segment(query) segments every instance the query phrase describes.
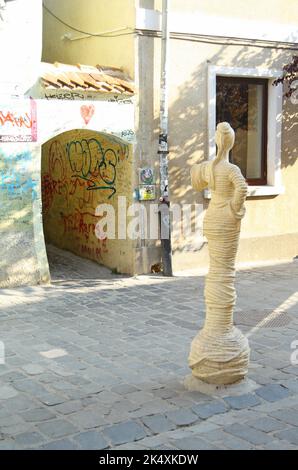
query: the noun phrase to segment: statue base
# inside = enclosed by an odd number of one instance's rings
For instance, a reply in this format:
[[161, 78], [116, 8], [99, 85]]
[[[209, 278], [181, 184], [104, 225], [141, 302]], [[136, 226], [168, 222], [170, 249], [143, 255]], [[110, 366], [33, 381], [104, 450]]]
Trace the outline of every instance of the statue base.
[[243, 379], [246, 375], [248, 370], [250, 350], [247, 338], [241, 332], [238, 328], [232, 327], [223, 332], [214, 331], [204, 327], [197, 335], [192, 342], [189, 358], [189, 365], [192, 370], [192, 375], [201, 380], [210, 384], [225, 385], [236, 383]]
[[235, 396], [244, 394], [252, 392], [258, 388], [260, 388], [258, 384], [252, 380], [247, 378], [244, 378], [237, 382], [232, 384], [226, 385], [221, 385], [211, 384], [203, 381], [191, 375], [185, 377], [183, 384], [188, 391], [196, 391], [208, 395], [216, 397], [227, 396], [227, 392], [229, 396]]

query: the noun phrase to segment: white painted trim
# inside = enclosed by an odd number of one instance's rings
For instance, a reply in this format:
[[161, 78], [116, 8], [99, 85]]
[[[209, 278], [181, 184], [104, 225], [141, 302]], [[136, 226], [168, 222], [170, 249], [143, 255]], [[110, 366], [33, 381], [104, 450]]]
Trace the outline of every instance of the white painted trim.
[[[207, 95], [208, 99], [208, 160], [215, 158], [216, 150], [215, 140], [216, 118], [216, 76], [254, 77], [268, 78], [269, 82], [268, 87], [268, 126], [267, 131], [268, 135], [267, 158], [267, 185], [253, 186], [249, 186], [249, 191], [248, 196], [262, 196], [277, 195], [284, 192], [281, 175], [281, 132], [282, 110], [282, 85], [272, 86], [272, 81], [282, 73], [278, 70], [255, 68], [248, 68], [226, 67], [211, 65], [208, 68], [208, 91]], [[204, 197], [210, 199], [210, 191], [204, 191]]]
[[[264, 185], [262, 186], [249, 186], [248, 188], [248, 192], [247, 197], [272, 196], [275, 196], [280, 194], [284, 194], [285, 190], [284, 186], [276, 186]], [[208, 190], [204, 190], [204, 198], [207, 199], [211, 199], [211, 192]]]
[[[169, 15], [169, 28], [171, 32], [212, 36], [232, 37], [236, 38], [295, 43], [298, 39], [298, 24], [289, 24], [266, 21], [254, 21], [244, 18], [216, 16], [203, 14], [198, 7], [197, 11], [189, 13], [182, 12], [171, 12]], [[153, 31], [161, 31], [161, 14], [159, 11], [145, 8], [136, 8], [136, 28]]]
[[143, 8], [136, 8], [136, 29], [143, 29], [153, 31], [161, 31], [161, 12], [155, 10]]
[[275, 186], [269, 185], [266, 185], [262, 186], [249, 186], [248, 191], [248, 197], [259, 196], [270, 196], [282, 194], [286, 191], [285, 190], [284, 186], [280, 186], [276, 185]]

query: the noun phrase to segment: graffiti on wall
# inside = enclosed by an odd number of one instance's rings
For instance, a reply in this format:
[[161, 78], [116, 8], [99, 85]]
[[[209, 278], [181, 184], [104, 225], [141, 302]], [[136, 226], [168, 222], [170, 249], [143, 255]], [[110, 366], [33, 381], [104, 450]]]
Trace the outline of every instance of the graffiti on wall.
[[15, 112], [9, 111], [4, 111], [0, 110], [0, 124], [2, 127], [6, 125], [8, 125], [12, 127], [22, 128], [23, 127], [29, 129], [33, 128], [32, 127], [32, 121], [31, 117], [27, 112], [22, 115], [14, 113]]
[[107, 197], [109, 200], [117, 191], [116, 183], [117, 171], [117, 166], [128, 158], [128, 145], [121, 143], [115, 144], [115, 139], [110, 138], [108, 146], [104, 146], [98, 138], [93, 137], [88, 139], [74, 140], [70, 141], [63, 147], [61, 141], [54, 139], [50, 144], [47, 157], [47, 171], [42, 174], [42, 183], [43, 210], [46, 214], [51, 206], [55, 196], [62, 196], [66, 199], [66, 204], [69, 205], [70, 198], [75, 195], [80, 194], [79, 201], [79, 207], [80, 209], [87, 205], [93, 206], [94, 198], [92, 194], [88, 194], [88, 191], [99, 190], [108, 192]]
[[133, 99], [129, 97], [124, 97], [120, 95], [113, 95], [107, 94], [107, 96], [103, 95], [99, 95], [98, 92], [92, 93], [89, 91], [80, 92], [71, 90], [67, 91], [61, 91], [60, 89], [50, 90], [50, 91], [45, 89], [41, 91], [41, 97], [47, 100], [53, 100], [76, 101], [105, 101], [117, 103], [121, 105], [129, 104], [133, 104]]
[[[31, 150], [24, 148], [23, 144], [19, 145], [15, 144], [11, 145], [6, 144], [1, 146], [0, 151], [0, 229], [1, 237], [3, 237], [5, 232], [8, 233], [8, 240], [12, 240], [9, 234], [18, 232], [18, 237], [22, 238], [22, 245], [21, 254], [25, 252], [25, 241], [27, 235], [23, 236], [25, 232], [31, 232], [33, 221], [33, 211], [34, 203], [39, 200], [39, 176], [35, 170], [35, 155]], [[1, 252], [0, 262], [7, 262], [9, 256], [15, 256], [11, 254], [8, 246]]]
[[115, 194], [125, 194], [129, 189], [129, 145], [112, 136], [87, 130], [65, 132], [45, 144], [42, 151], [42, 194], [44, 221], [44, 228], [46, 239], [59, 247], [69, 249], [79, 255], [103, 262], [103, 258], [109, 251], [109, 240], [96, 238], [95, 228], [99, 218], [95, 214], [95, 210], [99, 203], [108, 202], [116, 205]]
[[109, 192], [108, 200], [117, 192], [116, 184], [117, 165], [128, 157], [128, 145], [111, 145], [107, 147], [103, 147], [99, 139], [93, 138], [68, 142], [66, 148], [67, 154], [72, 174], [72, 178], [80, 179], [86, 182], [86, 191], [101, 190]]
[[17, 175], [13, 172], [9, 172], [5, 175], [1, 174], [0, 177], [0, 188], [2, 192], [6, 192], [9, 199], [24, 199], [30, 192], [32, 199], [37, 199], [37, 182], [30, 177], [23, 181], [20, 175]]
[[95, 110], [95, 106], [92, 104], [88, 105], [82, 105], [80, 109], [80, 112], [83, 119], [86, 125], [89, 123], [94, 114]]
[[6, 105], [1, 103], [0, 110], [0, 142], [31, 142], [37, 140], [37, 128], [36, 105], [35, 101], [31, 99], [25, 100], [17, 100]]
[[107, 101], [96, 100], [90, 101], [86, 100], [75, 100], [54, 99], [52, 100], [38, 100], [38, 120], [39, 124], [38, 133], [40, 141], [45, 142], [63, 132], [69, 132], [74, 129], [86, 129], [93, 130], [97, 129], [110, 135], [114, 135], [129, 143], [136, 142], [134, 116], [134, 106], [131, 100]]
[[28, 199], [26, 198], [37, 199], [38, 183], [33, 177], [30, 170], [32, 163], [32, 156], [30, 152], [25, 152], [13, 155], [2, 154], [0, 160], [0, 186], [1, 196], [3, 200]]
[[64, 226], [64, 234], [75, 232], [79, 234], [83, 237], [87, 243], [94, 233], [96, 225], [98, 219], [93, 212], [82, 212], [78, 209], [76, 207], [74, 212], [67, 215], [61, 214], [63, 220]]

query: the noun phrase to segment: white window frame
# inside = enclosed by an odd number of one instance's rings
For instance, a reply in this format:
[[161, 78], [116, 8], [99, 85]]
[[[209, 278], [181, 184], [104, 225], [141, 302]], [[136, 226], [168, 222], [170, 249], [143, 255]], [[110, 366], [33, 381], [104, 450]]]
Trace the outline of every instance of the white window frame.
[[[249, 185], [248, 190], [248, 196], [265, 196], [278, 195], [284, 193], [284, 188], [282, 184], [281, 167], [281, 135], [282, 113], [282, 85], [272, 86], [272, 82], [281, 75], [281, 71], [269, 69], [226, 67], [211, 65], [208, 68], [208, 159], [211, 160], [215, 158], [216, 152], [215, 138], [216, 122], [216, 76], [265, 78], [268, 79], [268, 111], [267, 134], [267, 184], [255, 186]], [[205, 197], [210, 199], [210, 192], [205, 190]]]

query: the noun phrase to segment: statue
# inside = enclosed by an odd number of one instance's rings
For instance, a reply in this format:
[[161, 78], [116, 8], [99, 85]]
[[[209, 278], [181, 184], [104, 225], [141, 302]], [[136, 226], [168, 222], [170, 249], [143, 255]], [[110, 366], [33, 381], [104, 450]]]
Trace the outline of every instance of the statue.
[[235, 135], [231, 126], [226, 122], [218, 123], [215, 138], [218, 150], [216, 158], [212, 161], [195, 164], [191, 169], [191, 182], [194, 190], [201, 191], [209, 187], [211, 191], [211, 201], [205, 215], [203, 226], [203, 232], [208, 241], [210, 265], [208, 274], [206, 278], [204, 294], [206, 306], [206, 316], [203, 328], [192, 341], [189, 359], [189, 365], [192, 370], [192, 375], [205, 382], [216, 384], [232, 384], [242, 379], [247, 374], [249, 359], [249, 347], [247, 338], [233, 325], [233, 310], [236, 300], [236, 294], [234, 285], [235, 277], [235, 260], [238, 247], [241, 221], [245, 213], [244, 203], [247, 193], [247, 185], [239, 168], [229, 162], [229, 152], [234, 145]]

